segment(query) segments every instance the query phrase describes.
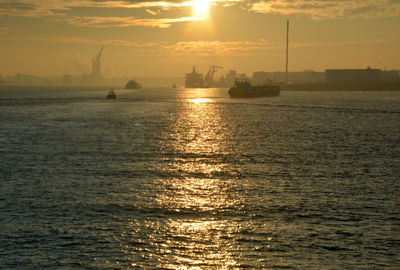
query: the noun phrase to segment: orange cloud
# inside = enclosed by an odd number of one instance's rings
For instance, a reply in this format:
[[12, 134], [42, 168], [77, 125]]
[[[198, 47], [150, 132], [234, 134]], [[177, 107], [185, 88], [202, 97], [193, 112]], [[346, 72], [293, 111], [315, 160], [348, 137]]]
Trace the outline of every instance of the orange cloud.
[[75, 26], [82, 27], [94, 27], [99, 28], [120, 27], [141, 26], [155, 28], [167, 28], [171, 26], [171, 24], [180, 22], [195, 21], [203, 20], [203, 18], [193, 17], [167, 18], [159, 18], [155, 19], [151, 18], [120, 17], [111, 17], [89, 16], [68, 16], [59, 16], [52, 19], [59, 21], [63, 21]]
[[134, 1], [130, 0], [122, 1], [104, 1], [82, 0], [23, 0], [16, 2], [8, 0], [0, 0], [0, 16], [30, 17], [41, 18], [50, 21], [57, 21], [66, 22], [72, 25], [77, 26], [96, 27], [96, 28], [119, 27], [139, 26], [155, 28], [168, 28], [174, 23], [203, 20], [202, 18], [194, 17], [164, 18], [147, 18], [123, 17], [115, 16], [111, 17], [97, 16], [84, 16], [71, 14], [67, 14], [61, 11], [71, 11], [73, 8], [80, 7], [124, 8], [142, 9], [151, 15], [156, 15], [159, 13], [150, 8], [158, 8], [162, 10], [173, 8], [187, 7], [191, 5], [191, 1]]
[[153, 10], [149, 9], [145, 9], [146, 12], [152, 15], [156, 15], [159, 14], [159, 13]]
[[225, 55], [244, 55], [256, 51], [270, 50], [275, 48], [270, 46], [265, 40], [261, 40], [257, 42], [251, 41], [200, 41], [178, 42], [174, 44], [165, 45], [161, 47], [161, 51], [167, 53], [175, 54], [192, 55]]
[[[309, 16], [315, 19], [334, 18], [362, 18], [395, 17], [400, 16], [400, 2], [396, 0], [361, 0], [353, 1], [323, 0], [211, 0], [212, 5], [227, 6], [239, 6], [244, 9], [259, 13], [290, 15], [305, 16]], [[150, 8], [157, 8], [164, 10], [186, 7], [191, 7], [192, 0], [149, 1], [137, 0], [122, 0], [118, 1], [106, 0], [23, 0], [16, 1], [8, 0], [0, 0], [0, 15], [37, 17], [50, 16], [59, 16], [55, 11], [66, 10], [70, 10], [75, 7], [80, 7], [123, 8], [142, 9], [146, 10], [149, 14], [154, 15], [155, 11]]]
[[130, 8], [134, 9], [158, 7], [159, 8], [166, 9], [191, 6], [191, 1], [135, 1], [129, 0], [121, 1], [101, 0], [97, 1], [91, 0], [22, 0], [18, 1], [6, 0], [0, 0], [0, 15], [23, 16], [37, 16], [56, 15], [53, 11], [69, 10], [75, 7], [90, 7], [113, 8]]
[[295, 0], [291, 1], [287, 0], [273, 0], [267, 1], [263, 1], [256, 1], [250, 5], [250, 10], [258, 13], [279, 14], [288, 15], [309, 16], [314, 19], [337, 18], [366, 18], [389, 17], [393, 17], [400, 16], [400, 1], [384, 0], [360, 0], [354, 1], [320, 0]]

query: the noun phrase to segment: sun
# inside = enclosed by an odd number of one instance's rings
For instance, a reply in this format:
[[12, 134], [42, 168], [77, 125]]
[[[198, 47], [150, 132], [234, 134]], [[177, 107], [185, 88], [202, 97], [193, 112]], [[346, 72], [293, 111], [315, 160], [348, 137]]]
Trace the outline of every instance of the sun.
[[204, 16], [208, 14], [210, 0], [193, 0], [192, 4], [194, 13], [197, 16]]

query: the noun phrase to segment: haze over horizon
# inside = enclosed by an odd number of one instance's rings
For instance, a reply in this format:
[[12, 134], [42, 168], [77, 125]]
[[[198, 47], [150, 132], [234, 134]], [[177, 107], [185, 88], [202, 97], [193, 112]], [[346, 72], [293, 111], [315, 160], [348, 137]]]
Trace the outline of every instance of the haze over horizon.
[[272, 0], [268, 1], [250, 0], [171, 1], [107, 0], [16, 0], [0, 0], [0, 75], [20, 73], [39, 75], [50, 75], [90, 73], [91, 60], [104, 45], [102, 67], [104, 76], [181, 76], [195, 65], [203, 73], [213, 64], [222, 65], [226, 71], [231, 69], [250, 74], [255, 71], [285, 71], [285, 62], [286, 19], [290, 19], [290, 71], [314, 70], [321, 71], [327, 68], [363, 68], [400, 69], [400, 1], [392, 0], [329, 1], [323, 0]]

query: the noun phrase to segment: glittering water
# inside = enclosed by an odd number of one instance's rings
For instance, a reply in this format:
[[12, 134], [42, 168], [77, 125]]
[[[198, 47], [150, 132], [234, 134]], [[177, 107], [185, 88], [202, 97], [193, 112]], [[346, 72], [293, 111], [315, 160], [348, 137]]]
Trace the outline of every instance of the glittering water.
[[119, 100], [105, 100], [108, 89], [85, 88], [15, 87], [0, 86], [0, 268], [35, 269], [41, 268], [144, 269], [241, 269], [245, 268], [334, 269], [400, 269], [400, 182], [400, 92], [371, 93], [351, 92], [282, 92], [280, 97], [236, 100], [228, 98], [226, 90], [210, 89], [183, 90], [152, 88], [136, 91], [118, 90]]

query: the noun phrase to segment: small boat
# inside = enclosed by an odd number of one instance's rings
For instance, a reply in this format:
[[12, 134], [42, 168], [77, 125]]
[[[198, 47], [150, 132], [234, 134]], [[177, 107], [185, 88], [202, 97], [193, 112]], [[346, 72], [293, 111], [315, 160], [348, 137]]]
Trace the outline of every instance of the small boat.
[[266, 84], [264, 85], [252, 85], [250, 81], [246, 80], [236, 80], [234, 86], [229, 89], [228, 93], [229, 93], [230, 97], [235, 98], [255, 98], [264, 97], [279, 96], [281, 88], [277, 85]]
[[114, 90], [115, 89], [111, 89], [108, 94], [107, 93], [106, 99], [117, 99], [117, 96]]
[[175, 83], [174, 85], [173, 83], [172, 88], [176, 89], [177, 87]]

